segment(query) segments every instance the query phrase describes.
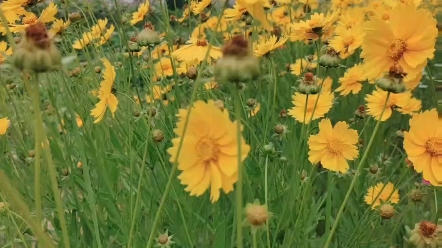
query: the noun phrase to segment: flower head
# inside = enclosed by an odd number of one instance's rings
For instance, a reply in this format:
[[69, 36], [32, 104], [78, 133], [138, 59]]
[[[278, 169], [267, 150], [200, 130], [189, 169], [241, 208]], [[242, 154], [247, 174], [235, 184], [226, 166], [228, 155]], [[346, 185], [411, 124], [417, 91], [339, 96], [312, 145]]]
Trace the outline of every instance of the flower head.
[[346, 160], [352, 160], [358, 157], [358, 150], [356, 145], [358, 142], [358, 135], [356, 130], [350, 129], [348, 124], [345, 122], [339, 122], [333, 127], [329, 119], [323, 119], [319, 124], [319, 133], [315, 135], [310, 135], [308, 142], [309, 148], [309, 160], [313, 165], [320, 162], [323, 167], [329, 170], [342, 173], [347, 173], [349, 166]]
[[4, 118], [0, 119], [0, 135], [4, 135], [6, 132], [10, 124], [10, 122], [8, 118]]
[[416, 171], [423, 174], [423, 178], [428, 181], [433, 185], [442, 186], [442, 120], [438, 118], [438, 114], [435, 108], [421, 113], [417, 113], [413, 115], [409, 122], [410, 126], [410, 130], [404, 133], [404, 148], [408, 156], [408, 158], [413, 164]]
[[352, 28], [344, 30], [338, 31], [336, 36], [331, 39], [329, 43], [332, 48], [336, 50], [341, 58], [344, 59], [351, 55], [355, 52], [357, 48], [359, 48], [362, 43], [364, 35], [363, 30], [359, 27], [352, 27]]
[[[220, 110], [211, 99], [209, 102], [199, 101], [195, 102], [190, 117], [187, 109], [179, 109], [177, 127], [173, 130], [178, 137], [172, 140], [173, 147], [169, 148], [167, 152], [171, 155], [170, 162], [178, 161], [178, 168], [182, 173], [178, 177], [183, 185], [188, 185], [185, 189], [191, 195], [201, 196], [209, 187], [211, 201], [214, 202], [219, 199], [221, 188], [226, 194], [233, 190], [233, 186], [237, 179], [237, 172], [242, 164], [238, 164], [238, 156], [240, 156], [242, 161], [246, 158], [249, 152], [250, 148], [241, 137], [241, 154], [238, 154], [237, 129], [236, 122], [231, 121], [227, 110]], [[187, 132], [182, 136], [186, 122], [186, 118], [189, 118]], [[179, 158], [177, 152], [181, 142], [183, 142]]]
[[344, 76], [339, 79], [340, 86], [335, 91], [339, 91], [341, 95], [345, 96], [351, 93], [354, 94], [358, 94], [362, 88], [362, 82], [365, 81], [365, 75], [364, 70], [362, 65], [358, 64], [353, 67], [348, 69], [345, 73]]
[[334, 95], [332, 92], [323, 91], [322, 93], [312, 95], [308, 95], [296, 92], [292, 97], [294, 107], [288, 111], [288, 114], [293, 117], [299, 122], [306, 124], [310, 123], [310, 119], [313, 120], [319, 119], [329, 112], [333, 105]]
[[399, 202], [399, 194], [397, 188], [395, 191], [394, 186], [391, 182], [386, 183], [388, 184], [380, 183], [379, 183], [375, 186], [370, 187], [367, 191], [367, 193], [364, 199], [367, 204], [372, 206], [373, 209], [381, 205], [381, 202], [388, 202], [393, 203], [395, 204]]
[[421, 223], [417, 223], [416, 222], [415, 227], [412, 231], [411, 229], [407, 228], [407, 233], [411, 236], [406, 240], [410, 243], [413, 244], [417, 247], [437, 247], [438, 245], [438, 234], [442, 229], [442, 227], [437, 225], [436, 224], [429, 221], [422, 221]]
[[130, 22], [133, 26], [134, 25], [139, 22], [143, 20], [146, 14], [148, 13], [150, 5], [150, 1], [146, 1], [146, 2], [140, 4], [140, 5], [137, 11], [132, 14], [132, 18]]
[[274, 50], [280, 47], [286, 42], [288, 38], [283, 37], [278, 39], [276, 36], [272, 35], [267, 41], [267, 39], [260, 41], [262, 42], [254, 43], [253, 46], [255, 56], [260, 57], [261, 57], [268, 54]]
[[158, 237], [156, 238], [155, 239], [156, 243], [155, 247], [164, 248], [170, 248], [172, 244], [176, 244], [175, 243], [172, 239], [174, 235], [169, 235], [168, 231], [167, 229], [165, 233], [160, 233]]
[[192, 39], [188, 42], [189, 44], [181, 46], [180, 48], [172, 52], [171, 56], [179, 61], [189, 62], [187, 61], [193, 62], [195, 59], [201, 62], [206, 58], [206, 55], [208, 52], [207, 61], [210, 62], [214, 59], [222, 58], [222, 53], [221, 48], [214, 46], [209, 47], [209, 44], [206, 39]]

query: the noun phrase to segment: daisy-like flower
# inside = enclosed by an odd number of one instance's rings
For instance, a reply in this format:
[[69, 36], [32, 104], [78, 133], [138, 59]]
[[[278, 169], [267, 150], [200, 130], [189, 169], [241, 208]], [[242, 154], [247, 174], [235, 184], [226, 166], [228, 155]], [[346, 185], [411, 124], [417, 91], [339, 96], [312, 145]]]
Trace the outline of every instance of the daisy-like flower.
[[60, 19], [56, 19], [53, 23], [51, 29], [50, 28], [49, 33], [53, 36], [61, 34], [68, 28], [71, 22], [68, 19], [67, 23]]
[[0, 44], [0, 64], [3, 64], [7, 57], [11, 55], [12, 53], [12, 49], [11, 47], [7, 48], [7, 43], [5, 41], [1, 41]]
[[0, 119], [0, 135], [4, 135], [6, 132], [10, 124], [10, 122], [8, 118], [4, 118]]
[[[96, 25], [92, 26], [91, 31], [86, 32], [82, 34], [82, 38], [74, 42], [73, 47], [75, 49], [80, 50], [92, 42], [101, 37], [101, 38], [108, 35], [109, 37], [104, 38], [108, 38], [103, 41], [105, 42], [110, 36], [114, 30], [115, 27], [111, 24], [108, 30], [106, 27], [108, 21], [105, 17], [105, 19], [100, 19]], [[99, 40], [101, 45], [102, 45], [103, 40]], [[104, 35], [102, 34], [105, 33]]]
[[223, 14], [223, 19], [224, 19], [230, 22], [235, 22], [240, 20], [243, 15], [247, 12], [246, 8], [237, 3], [231, 8], [226, 8]]
[[219, 84], [215, 81], [211, 80], [213, 81], [206, 82], [204, 85], [204, 88], [207, 90], [211, 90], [219, 88]]
[[404, 132], [404, 148], [408, 156], [408, 158], [413, 164], [416, 171], [423, 174], [423, 178], [428, 181], [433, 185], [438, 186], [442, 186], [442, 119], [438, 119], [438, 113], [436, 109], [432, 109], [422, 113], [414, 114], [409, 122], [410, 128], [408, 132]]
[[285, 5], [275, 8], [269, 15], [269, 19], [273, 22], [277, 24], [279, 26], [283, 26], [289, 24], [292, 20], [296, 19], [296, 10], [286, 5]]
[[[301, 4], [303, 4], [302, 7], [304, 13], [309, 13], [313, 10], [314, 10], [318, 9], [319, 5], [319, 1], [317, 0], [299, 0], [298, 2]], [[291, 1], [288, 2], [291, 3]]]
[[259, 21], [262, 26], [268, 31], [272, 31], [273, 29], [266, 17], [266, 14], [264, 10], [264, 7], [270, 7], [269, 1], [265, 0], [237, 0], [236, 2], [241, 6], [243, 6], [252, 17], [258, 21]]
[[28, 6], [29, 0], [5, 0], [7, 1], [3, 1], [0, 5], [0, 10], [2, 10], [5, 16], [8, 23], [15, 23], [20, 17], [21, 16], [25, 15], [27, 12], [24, 7]]
[[291, 24], [289, 30], [289, 36], [291, 41], [313, 41], [319, 39], [320, 36], [323, 36], [330, 31], [331, 31], [334, 23], [339, 17], [339, 11], [335, 10], [334, 12], [329, 12], [326, 16], [322, 13], [315, 13], [311, 15], [309, 20], [305, 21], [301, 21], [297, 23]]
[[103, 73], [103, 80], [100, 85], [99, 93], [98, 94], [99, 102], [95, 106], [95, 108], [91, 110], [91, 116], [97, 119], [93, 122], [98, 124], [104, 117], [108, 107], [111, 112], [113, 117], [114, 117], [118, 104], [118, 100], [114, 94], [112, 88], [116, 75], [115, 69], [107, 59], [103, 57], [102, 61], [104, 65], [105, 69]]
[[361, 8], [350, 8], [343, 12], [339, 18], [336, 29], [336, 33], [342, 30], [345, 30], [357, 27], [361, 27], [365, 20], [365, 9]]
[[172, 76], [174, 72], [173, 69], [172, 59], [168, 57], [163, 57], [154, 65], [155, 75], [158, 77], [163, 77]]
[[189, 17], [192, 12], [192, 11], [197, 3], [196, 1], [190, 1], [190, 5], [185, 5], [183, 8], [183, 16], [177, 20], [179, 21], [177, 22], [181, 22], [180, 23], [184, 21], [188, 18], [189, 18]]
[[171, 56], [179, 61], [184, 61], [184, 62], [197, 60], [201, 62], [206, 59], [206, 55], [208, 52], [207, 61], [210, 63], [212, 59], [217, 59], [222, 57], [222, 51], [220, 47], [212, 46], [209, 49], [209, 44], [206, 39], [191, 39], [187, 45], [182, 46], [171, 54]]
[[[306, 124], [310, 123], [310, 119], [313, 120], [319, 119], [329, 112], [333, 105], [334, 96], [335, 95], [331, 92], [324, 91], [318, 94], [303, 94], [296, 92], [292, 97], [294, 107], [288, 110], [288, 114], [294, 118], [299, 122]], [[316, 107], [315, 109], [315, 104], [317, 101]]]
[[[226, 193], [233, 191], [233, 185], [237, 181], [238, 171], [242, 165], [238, 163], [238, 156], [244, 161], [250, 150], [250, 146], [246, 144], [244, 139], [241, 138], [241, 154], [238, 154], [237, 127], [237, 123], [231, 121], [227, 110], [222, 110], [215, 105], [214, 101], [211, 100], [207, 102], [202, 101], [198, 101], [194, 103], [192, 111], [189, 117], [188, 127], [185, 136], [182, 137], [186, 120], [189, 111], [185, 109], [179, 109], [177, 126], [174, 130], [175, 134], [180, 136], [172, 140], [173, 146], [166, 151], [171, 155], [170, 162], [178, 161], [178, 168], [182, 173], [178, 177], [183, 185], [188, 185], [185, 189], [193, 196], [201, 196], [210, 186], [210, 197], [212, 202], [216, 202], [219, 198], [221, 189]], [[182, 138], [184, 139], [180, 155], [177, 159], [177, 151]]]
[[204, 11], [212, 2], [211, 0], [200, 0], [202, 1], [198, 1], [195, 5], [192, 10], [192, 13], [195, 15], [197, 15]]
[[172, 88], [171, 86], [162, 87], [158, 85], [155, 85], [152, 89], [152, 94], [146, 94], [146, 101], [147, 103], [151, 103], [155, 101], [156, 100], [162, 100], [164, 99], [166, 94], [170, 92]]
[[439, 234], [442, 230], [442, 226], [428, 221], [423, 221], [420, 223], [416, 223], [414, 228], [415, 229], [411, 230], [407, 227], [406, 226], [407, 233], [411, 236], [407, 240], [408, 242], [412, 244], [416, 247], [438, 247], [439, 241], [440, 243], [440, 238], [438, 238]]
[[376, 186], [372, 186], [368, 188], [367, 193], [364, 199], [364, 200], [368, 205], [372, 205], [372, 209], [374, 209], [378, 206], [380, 206], [382, 202], [387, 202], [395, 204], [399, 202], [399, 194], [397, 188], [395, 191], [395, 186], [390, 181], [386, 184], [382, 183], [378, 183]]
[[155, 247], [164, 248], [170, 248], [172, 244], [176, 244], [175, 243], [172, 239], [174, 235], [169, 235], [168, 231], [167, 229], [165, 233], [160, 233], [158, 237], [156, 238], [155, 239], [156, 243]]
[[[371, 115], [374, 119], [379, 120], [383, 108], [387, 99], [388, 92], [384, 91], [379, 88], [376, 88], [371, 95], [367, 95], [365, 98], [367, 109], [367, 114]], [[393, 109], [400, 108], [406, 106], [410, 107], [408, 104], [413, 97], [410, 91], [405, 92], [396, 94], [391, 92], [383, 114], [381, 121], [384, 121], [391, 117], [392, 113], [393, 113]], [[412, 109], [408, 108], [406, 112], [417, 112], [420, 110], [420, 106], [412, 105], [419, 108]]]
[[323, 167], [331, 171], [345, 173], [348, 171], [349, 167], [347, 160], [353, 160], [358, 157], [358, 149], [356, 145], [358, 142], [358, 134], [356, 130], [350, 129], [348, 124], [345, 122], [339, 122], [333, 127], [329, 119], [323, 119], [319, 124], [319, 133], [315, 135], [310, 135], [308, 142], [309, 148], [309, 160], [312, 164], [316, 164], [320, 162]]
[[290, 70], [291, 74], [299, 76], [300, 75], [304, 72], [306, 71], [310, 71], [317, 67], [317, 61], [316, 63], [317, 57], [318, 56], [314, 56], [311, 61], [303, 58], [297, 59], [294, 63], [290, 65]]
[[344, 59], [353, 54], [356, 50], [356, 49], [360, 47], [363, 41], [364, 33], [360, 27], [353, 27], [353, 28], [337, 31], [335, 36], [330, 40], [329, 44], [337, 53], [338, 51], [340, 58]]
[[130, 22], [132, 26], [143, 20], [146, 14], [148, 13], [150, 5], [150, 1], [146, 1], [146, 2], [140, 4], [138, 10], [132, 14], [132, 18]]
[[210, 17], [203, 25], [209, 29], [215, 32], [222, 32], [227, 30], [228, 26], [228, 25], [227, 21], [223, 18], [221, 18], [221, 19], [216, 16], [212, 16], [214, 17]]
[[363, 26], [366, 34], [362, 46], [362, 51], [361, 56], [367, 66], [367, 78], [377, 78], [381, 76], [397, 63], [405, 72], [415, 77], [427, 63], [427, 59], [432, 59], [434, 55], [437, 33], [437, 22], [427, 10], [421, 9], [416, 9], [414, 5], [400, 4], [389, 13], [389, 18], [387, 22], [377, 17], [372, 17], [372, 19]]
[[345, 96], [351, 93], [354, 94], [358, 94], [362, 88], [362, 82], [366, 80], [365, 75], [365, 73], [362, 64], [358, 64], [353, 67], [348, 69], [345, 73], [344, 76], [339, 79], [340, 86], [335, 90], [341, 93], [339, 94]]
[[15, 25], [15, 24], [10, 26], [10, 30], [13, 32], [21, 32], [25, 30], [28, 26], [37, 24], [38, 22], [47, 23], [52, 22], [56, 20], [55, 15], [56, 15], [58, 11], [57, 6], [54, 2], [51, 2], [41, 13], [40, 17], [37, 17], [34, 13], [30, 12], [28, 12], [24, 13], [24, 17], [22, 19], [22, 25]]
[[268, 40], [261, 39], [261, 42], [255, 43], [253, 44], [253, 48], [255, 56], [260, 57], [264, 56], [268, 54], [274, 50], [280, 47], [286, 42], [288, 38], [284, 37], [282, 37], [278, 39], [276, 36], [272, 35]]

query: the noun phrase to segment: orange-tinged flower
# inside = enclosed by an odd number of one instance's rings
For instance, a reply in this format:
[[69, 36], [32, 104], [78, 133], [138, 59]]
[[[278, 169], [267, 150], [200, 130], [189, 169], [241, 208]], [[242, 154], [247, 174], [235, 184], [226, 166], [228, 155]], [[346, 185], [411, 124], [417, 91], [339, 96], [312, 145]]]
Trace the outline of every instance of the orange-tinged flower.
[[93, 123], [98, 123], [103, 119], [108, 107], [111, 112], [113, 117], [117, 109], [118, 104], [118, 100], [112, 91], [112, 87], [115, 80], [116, 74], [114, 67], [111, 64], [106, 58], [103, 58], [102, 61], [104, 65], [105, 69], [103, 72], [103, 80], [100, 85], [100, 88], [98, 93], [98, 97], [100, 101], [95, 105], [96, 107], [91, 110], [91, 116], [97, 119]]
[[395, 191], [395, 185], [390, 182], [386, 183], [388, 184], [380, 183], [379, 183], [375, 186], [370, 187], [367, 191], [367, 193], [364, 199], [364, 200], [368, 205], [372, 205], [373, 210], [374, 209], [378, 206], [380, 206], [382, 202], [386, 202], [393, 203], [395, 204], [399, 202], [399, 194], [397, 188]]
[[[219, 198], [221, 189], [226, 193], [233, 191], [233, 186], [237, 179], [237, 174], [241, 164], [238, 163], [238, 155], [244, 161], [250, 150], [250, 146], [246, 144], [244, 139], [241, 137], [241, 154], [238, 154], [237, 127], [237, 123], [231, 121], [227, 110], [220, 110], [212, 100], [205, 102], [200, 100], [194, 103], [192, 111], [188, 117], [189, 111], [185, 109], [180, 109], [177, 115], [179, 119], [176, 128], [173, 130], [178, 137], [172, 140], [173, 146], [166, 151], [171, 155], [170, 162], [178, 161], [178, 168], [182, 173], [178, 177], [183, 185], [188, 185], [185, 189], [193, 196], [201, 196], [209, 187], [211, 201], [216, 202]], [[186, 133], [182, 137], [185, 124], [187, 118], [189, 118]], [[179, 157], [176, 156], [181, 142], [183, 143]]]
[[412, 5], [400, 4], [394, 9], [390, 11], [388, 23], [378, 17], [374, 17], [363, 26], [366, 33], [362, 47], [362, 51], [361, 55], [367, 67], [367, 77], [371, 79], [383, 76], [383, 73], [388, 72], [391, 66], [397, 64], [403, 68], [403, 70], [411, 76], [417, 76], [426, 64], [428, 59], [433, 59], [437, 34], [436, 21], [427, 10], [421, 9], [417, 9]]
[[333, 127], [329, 119], [323, 119], [319, 124], [319, 133], [315, 135], [310, 135], [308, 140], [309, 150], [309, 160], [312, 164], [316, 164], [320, 162], [323, 167], [331, 171], [345, 173], [348, 171], [349, 167], [347, 160], [353, 160], [358, 157], [358, 150], [356, 145], [358, 142], [358, 134], [356, 130], [350, 129], [348, 124], [345, 122], [339, 122]]
[[387, 98], [388, 92], [384, 91], [379, 88], [376, 88], [371, 95], [366, 95], [365, 100], [367, 103], [367, 114], [371, 115], [374, 119], [379, 120], [384, 104], [386, 107], [382, 116], [381, 121], [384, 121], [391, 117], [392, 113], [393, 113], [393, 109], [405, 107], [405, 113], [416, 112], [420, 110], [420, 106], [413, 103], [410, 106], [410, 99], [412, 99], [412, 95], [410, 91], [405, 92], [396, 94], [391, 92], [386, 105], [385, 105]]
[[329, 112], [333, 105], [334, 95], [332, 92], [323, 91], [322, 93], [316, 94], [311, 95], [303, 94], [297, 92], [292, 96], [294, 107], [288, 111], [288, 114], [293, 117], [299, 122], [306, 124], [310, 123], [310, 119], [313, 120], [319, 119]]
[[10, 0], [8, 1], [3, 1], [0, 5], [0, 10], [2, 10], [4, 15], [7, 21], [12, 24], [19, 20], [21, 16], [25, 15], [26, 11], [23, 6], [27, 6], [28, 0]]
[[413, 115], [409, 122], [410, 127], [409, 131], [404, 132], [404, 148], [408, 156], [408, 158], [413, 164], [416, 171], [423, 174], [423, 178], [428, 181], [433, 185], [438, 186], [442, 186], [442, 119], [438, 119], [438, 113], [436, 109], [431, 109], [431, 110], [419, 113]]
[[4, 118], [0, 119], [0, 135], [1, 135], [5, 134], [10, 124], [10, 122], [8, 118]]
[[143, 20], [146, 14], [148, 13], [150, 5], [150, 1], [146, 1], [146, 2], [140, 4], [140, 5], [137, 11], [132, 14], [132, 18], [130, 22], [132, 24], [130, 25], [135, 25], [137, 23]]
[[341, 93], [339, 94], [345, 96], [351, 93], [354, 94], [358, 94], [359, 92], [362, 88], [362, 82], [366, 80], [365, 75], [365, 73], [362, 64], [358, 64], [353, 67], [348, 69], [345, 73], [344, 76], [339, 79], [340, 86], [335, 90]]

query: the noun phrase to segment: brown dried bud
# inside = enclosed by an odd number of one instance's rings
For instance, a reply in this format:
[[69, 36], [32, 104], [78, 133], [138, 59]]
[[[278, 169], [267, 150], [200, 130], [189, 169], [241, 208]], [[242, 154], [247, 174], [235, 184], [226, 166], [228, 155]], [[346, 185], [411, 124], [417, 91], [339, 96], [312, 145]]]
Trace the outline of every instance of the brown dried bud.
[[164, 132], [162, 130], [158, 129], [157, 129], [153, 131], [153, 136], [152, 134], [154, 141], [159, 142], [163, 141], [164, 139]]
[[155, 116], [157, 112], [156, 108], [152, 107], [150, 109], [149, 107], [146, 111], [146, 112], [149, 116], [153, 117]]
[[282, 109], [279, 114], [280, 117], [282, 118], [286, 118], [287, 116], [287, 111], [284, 109]]
[[140, 112], [138, 111], [134, 111], [133, 114], [134, 117], [139, 117], [140, 116]]
[[14, 41], [17, 45], [18, 44], [22, 41], [22, 38], [18, 36], [14, 37]]

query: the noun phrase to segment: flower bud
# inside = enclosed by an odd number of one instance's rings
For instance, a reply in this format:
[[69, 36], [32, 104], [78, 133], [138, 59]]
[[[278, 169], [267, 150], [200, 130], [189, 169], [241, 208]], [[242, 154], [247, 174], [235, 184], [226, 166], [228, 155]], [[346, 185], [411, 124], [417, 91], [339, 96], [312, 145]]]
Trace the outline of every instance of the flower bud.
[[323, 52], [324, 52], [319, 59], [319, 65], [326, 67], [334, 68], [338, 67], [340, 63], [340, 59], [338, 53], [332, 48], [328, 46], [326, 46], [323, 48]]
[[261, 205], [258, 200], [255, 200], [253, 204], [248, 203], [245, 208], [246, 216], [245, 222], [253, 228], [258, 228], [264, 226], [268, 220], [270, 216], [270, 214], [266, 205]]
[[139, 45], [136, 40], [137, 39], [133, 39], [136, 41], [128, 41], [128, 45], [127, 50], [130, 52], [137, 52], [141, 51], [141, 49]]
[[409, 194], [409, 198], [414, 202], [421, 202], [423, 198], [423, 194], [422, 194], [421, 190], [417, 189], [413, 189]]
[[309, 72], [305, 74], [304, 77], [298, 80], [299, 84], [297, 88], [297, 91], [303, 94], [317, 94], [320, 90], [320, 86], [317, 81], [317, 78], [310, 72]]
[[395, 210], [393, 206], [387, 203], [384, 203], [380, 208], [380, 216], [384, 219], [391, 219], [395, 214]]
[[74, 13], [69, 14], [68, 18], [71, 22], [75, 22], [80, 20], [82, 17], [82, 15], [80, 13], [76, 12]]
[[140, 46], [153, 46], [160, 43], [161, 40], [160, 37], [157, 32], [147, 27], [148, 28], [144, 28], [142, 32], [139, 33], [137, 37], [137, 41]]
[[285, 127], [281, 124], [277, 124], [274, 128], [274, 132], [277, 134], [283, 134], [285, 130]]
[[366, 113], [366, 109], [364, 105], [360, 105], [357, 110], [356, 110], [354, 114], [355, 116], [356, 117], [360, 119], [364, 119], [365, 118], [367, 114]]
[[258, 58], [254, 55], [250, 48], [249, 42], [242, 36], [240, 35], [234, 37], [227, 43], [223, 49], [223, 57], [217, 60], [214, 73], [215, 77], [218, 82], [233, 82], [235, 83], [247, 81], [257, 78], [260, 74], [260, 66]]
[[369, 172], [374, 175], [378, 173], [379, 169], [380, 168], [376, 165], [371, 165], [369, 169]]
[[263, 149], [264, 153], [269, 154], [271, 154], [275, 152], [275, 150], [274, 146], [272, 142], [268, 143], [270, 144], [264, 145]]
[[95, 66], [94, 70], [96, 74], [97, 72], [97, 74], [102, 72], [100, 71], [102, 70], [100, 66]]
[[3, 214], [5, 214], [7, 210], [7, 209], [9, 206], [9, 204], [4, 202], [0, 202], [0, 215]]
[[256, 100], [252, 98], [248, 99], [246, 103], [248, 107], [252, 107], [251, 108], [255, 106], [256, 102]]
[[162, 130], [158, 129], [157, 129], [153, 131], [153, 137], [154, 141], [159, 142], [163, 141], [164, 139], [164, 132]]

